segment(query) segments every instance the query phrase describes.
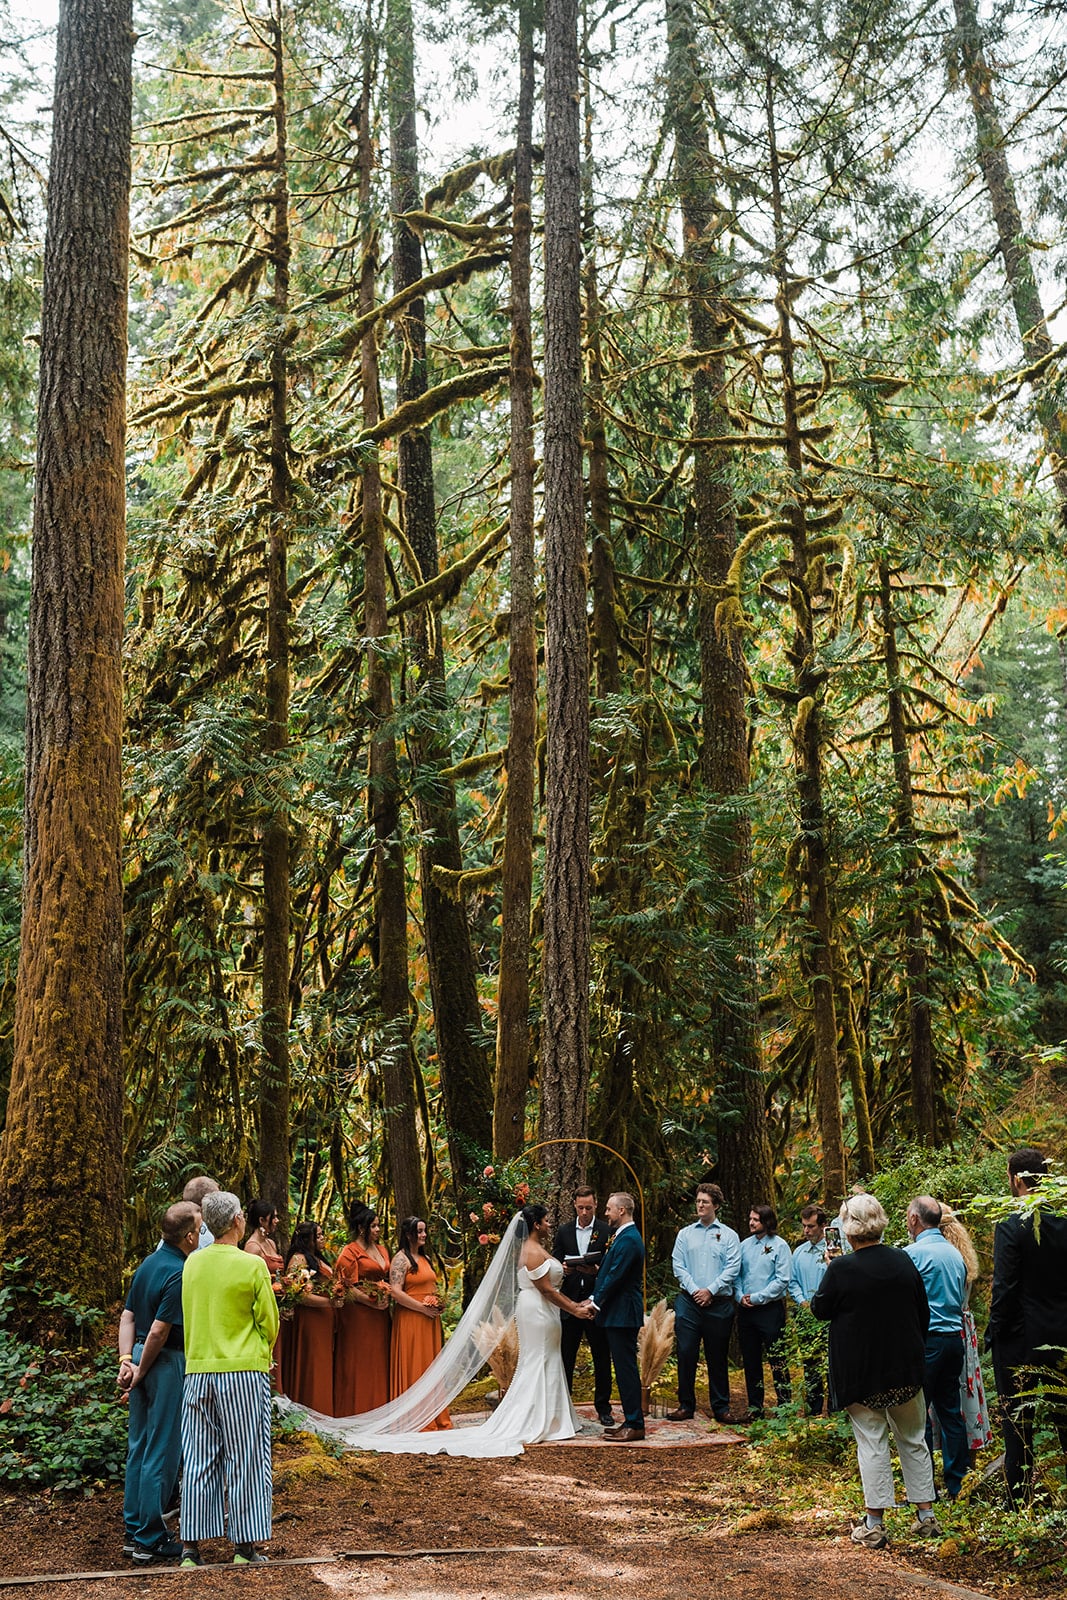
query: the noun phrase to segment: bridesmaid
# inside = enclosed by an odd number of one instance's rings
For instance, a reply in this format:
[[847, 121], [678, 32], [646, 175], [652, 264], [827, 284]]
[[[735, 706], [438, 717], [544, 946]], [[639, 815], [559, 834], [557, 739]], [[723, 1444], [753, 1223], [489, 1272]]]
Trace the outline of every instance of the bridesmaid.
[[[393, 1319], [389, 1377], [390, 1399], [398, 1398], [425, 1371], [442, 1347], [441, 1312], [443, 1308], [434, 1271], [426, 1253], [427, 1224], [416, 1217], [410, 1217], [401, 1224], [399, 1243], [390, 1268], [390, 1283], [395, 1304]], [[423, 1431], [451, 1428], [452, 1424], [446, 1407]]]
[[333, 1373], [335, 1318], [334, 1303], [328, 1292], [332, 1269], [325, 1257], [322, 1227], [312, 1220], [303, 1220], [296, 1225], [285, 1261], [286, 1274], [307, 1268], [312, 1274], [311, 1284], [296, 1307], [291, 1329], [291, 1352], [287, 1360], [290, 1398], [295, 1402], [326, 1415], [334, 1415]]
[[[280, 1277], [284, 1263], [274, 1235], [278, 1220], [278, 1210], [267, 1200], [257, 1198], [250, 1203], [247, 1214], [247, 1234], [243, 1247], [247, 1254], [260, 1256], [267, 1266], [276, 1296], [281, 1294]], [[278, 1393], [286, 1394], [290, 1383], [291, 1354], [288, 1323], [281, 1321], [273, 1352], [271, 1382]]]
[[338, 1416], [357, 1415], [389, 1402], [390, 1316], [391, 1292], [389, 1288], [390, 1256], [380, 1242], [380, 1224], [374, 1210], [359, 1200], [352, 1205], [349, 1215], [350, 1243], [340, 1253], [334, 1267], [335, 1277], [342, 1277], [348, 1286], [346, 1300], [339, 1310], [334, 1366], [334, 1400]]

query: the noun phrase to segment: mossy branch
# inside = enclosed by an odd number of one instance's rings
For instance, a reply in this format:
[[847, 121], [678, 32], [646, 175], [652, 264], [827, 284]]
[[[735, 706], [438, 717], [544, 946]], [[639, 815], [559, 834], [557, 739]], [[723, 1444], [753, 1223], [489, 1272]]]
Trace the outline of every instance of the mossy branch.
[[455, 598], [468, 577], [504, 539], [509, 529], [509, 521], [505, 520], [491, 531], [468, 555], [448, 567], [431, 579], [408, 592], [390, 607], [390, 617], [427, 605], [438, 610]]

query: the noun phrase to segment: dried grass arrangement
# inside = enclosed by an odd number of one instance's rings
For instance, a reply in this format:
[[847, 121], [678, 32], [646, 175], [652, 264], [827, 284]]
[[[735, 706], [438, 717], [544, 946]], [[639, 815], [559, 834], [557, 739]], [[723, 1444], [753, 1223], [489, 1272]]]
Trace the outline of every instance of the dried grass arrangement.
[[473, 1338], [477, 1347], [485, 1358], [496, 1381], [500, 1396], [505, 1394], [515, 1373], [519, 1355], [517, 1328], [514, 1318], [505, 1320], [498, 1307], [494, 1306], [490, 1318], [477, 1324], [473, 1331]]
[[662, 1298], [648, 1314], [638, 1336], [638, 1358], [642, 1389], [649, 1390], [656, 1384], [673, 1349], [674, 1337], [675, 1313]]

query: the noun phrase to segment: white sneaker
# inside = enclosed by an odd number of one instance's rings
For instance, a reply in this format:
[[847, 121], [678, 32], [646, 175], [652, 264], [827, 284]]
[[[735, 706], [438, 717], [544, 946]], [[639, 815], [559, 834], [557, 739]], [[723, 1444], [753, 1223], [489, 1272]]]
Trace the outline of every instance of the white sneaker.
[[852, 1528], [850, 1537], [853, 1543], [875, 1549], [885, 1548], [889, 1541], [883, 1525], [878, 1525], [872, 1528], [863, 1522]]

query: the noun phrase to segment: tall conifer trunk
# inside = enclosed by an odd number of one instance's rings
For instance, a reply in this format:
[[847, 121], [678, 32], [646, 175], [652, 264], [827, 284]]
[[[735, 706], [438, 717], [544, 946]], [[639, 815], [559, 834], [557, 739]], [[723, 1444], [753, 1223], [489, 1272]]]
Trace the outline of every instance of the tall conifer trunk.
[[[421, 770], [417, 791], [420, 828], [419, 867], [425, 932], [441, 1084], [454, 1184], [465, 1187], [472, 1148], [489, 1149], [492, 1141], [492, 1085], [485, 1045], [470, 931], [463, 899], [444, 891], [434, 879], [435, 866], [458, 874], [462, 860], [454, 787], [441, 773], [452, 761], [444, 721], [447, 693], [440, 617], [428, 607], [416, 613], [410, 630], [418, 684], [426, 703], [412, 747]], [[403, 213], [419, 206], [419, 190], [413, 24], [410, 0], [389, 0], [387, 16], [389, 105], [393, 213], [393, 289], [396, 294], [418, 282], [423, 272], [419, 238], [402, 219]], [[398, 445], [402, 524], [425, 583], [437, 575], [439, 564], [431, 436], [428, 426], [402, 433]], [[397, 320], [398, 358], [397, 402], [401, 404], [419, 397], [428, 389], [424, 300], [411, 300]]]
[[1000, 121], [974, 0], [954, 0], [960, 55], [974, 113], [977, 135], [977, 154], [993, 210], [1001, 256], [1035, 399], [1035, 409], [1049, 452], [1053, 479], [1060, 504], [1062, 521], [1067, 525], [1067, 418], [1057, 404], [1051, 382], [1055, 376], [1056, 349], [1050, 335], [1033, 266], [1006, 151], [1005, 133]]
[[[286, 91], [281, 0], [276, 0], [271, 33], [274, 78], [275, 190], [269, 250], [273, 277], [273, 340], [270, 364], [270, 521], [267, 545], [267, 606], [266, 751], [282, 761], [289, 742], [289, 703], [290, 699], [288, 549], [291, 488], [289, 464], [288, 371], [286, 348], [290, 261]], [[288, 807], [281, 803], [269, 815], [263, 833], [263, 1043], [266, 1066], [260, 1093], [258, 1178], [260, 1193], [278, 1207], [280, 1235], [288, 1237], [290, 1054], [290, 835]]]
[[504, 1159], [519, 1153], [525, 1141], [525, 1104], [531, 1063], [529, 970], [537, 704], [534, 537], [534, 382], [531, 303], [532, 128], [535, 87], [533, 0], [518, 0], [519, 97], [516, 138], [511, 262], [510, 419], [511, 494], [510, 515], [509, 721], [493, 1138], [494, 1153]]
[[[411, 1008], [407, 960], [407, 913], [405, 855], [394, 730], [384, 522], [380, 465], [375, 447], [367, 456], [361, 480], [361, 506], [365, 567], [365, 625], [368, 642], [369, 694], [374, 730], [370, 745], [369, 795], [375, 842], [375, 886], [378, 984], [382, 1026], [379, 1060], [383, 1088], [385, 1142], [397, 1216], [425, 1215], [425, 1194], [416, 1124], [414, 1069], [411, 1047]], [[375, 304], [378, 240], [372, 209], [375, 154], [372, 121], [372, 89], [375, 67], [372, 29], [368, 18], [359, 119], [359, 204], [364, 233], [358, 311], [369, 318]], [[361, 340], [361, 379], [364, 428], [371, 429], [380, 421], [377, 331], [371, 323]]]
[[781, 368], [786, 463], [792, 480], [783, 516], [790, 526], [791, 551], [789, 593], [795, 628], [789, 650], [797, 707], [792, 733], [801, 845], [801, 875], [807, 906], [806, 950], [813, 1021], [816, 1109], [822, 1146], [823, 1194], [830, 1203], [844, 1194], [846, 1182], [834, 968], [834, 945], [823, 765], [823, 671], [817, 653], [804, 492], [804, 455], [795, 366], [796, 349], [790, 305], [795, 289], [787, 260], [780, 160], [776, 138], [772, 84], [767, 80], [767, 111], [775, 248], [777, 344]]
[[[576, 0], [547, 0], [545, 20], [545, 278], [544, 469], [545, 507], [547, 768], [546, 779], [547, 840], [544, 891], [541, 1084], [541, 1138], [581, 1140], [587, 1129], [589, 974], [589, 647], [586, 615], [587, 571], [582, 472], [582, 440], [579, 85]], [[586, 1158], [582, 1145], [571, 1143], [547, 1153], [560, 1191], [570, 1191], [580, 1179]]]
[[[716, 928], [738, 949], [738, 993], [718, 998], [709, 1045], [716, 1100], [719, 1173], [734, 1217], [744, 1217], [753, 1205], [767, 1202], [773, 1194], [773, 1167], [767, 1129], [759, 1027], [755, 905], [751, 871], [751, 825], [743, 804], [750, 785], [746, 668], [739, 636], [717, 625], [716, 608], [736, 550], [731, 458], [724, 448], [701, 443], [694, 450], [693, 478], [703, 734], [700, 775], [710, 803], [741, 799], [732, 809], [728, 845], [715, 851], [726, 889]], [[724, 342], [725, 320], [711, 263], [716, 241], [708, 234], [714, 211], [707, 127], [692, 8], [688, 0], [667, 0], [668, 94], [675, 139], [675, 171], [683, 224], [683, 251], [690, 344], [694, 350], [713, 351]], [[724, 358], [711, 354], [692, 379], [692, 432], [697, 439], [719, 436], [731, 431], [721, 401], [726, 378]]]
[[93, 1305], [108, 1303], [120, 1292], [122, 1264], [122, 910], [120, 860], [123, 618], [125, 530], [125, 395], [133, 31], [129, 0], [65, 0], [60, 8], [42, 307], [37, 463], [29, 649], [23, 905], [12, 1077], [0, 1157], [0, 1236], [4, 1258], [27, 1257], [37, 1279]]

